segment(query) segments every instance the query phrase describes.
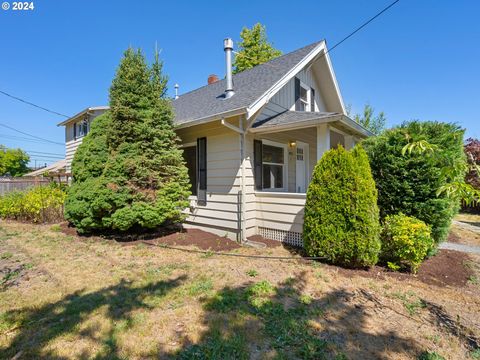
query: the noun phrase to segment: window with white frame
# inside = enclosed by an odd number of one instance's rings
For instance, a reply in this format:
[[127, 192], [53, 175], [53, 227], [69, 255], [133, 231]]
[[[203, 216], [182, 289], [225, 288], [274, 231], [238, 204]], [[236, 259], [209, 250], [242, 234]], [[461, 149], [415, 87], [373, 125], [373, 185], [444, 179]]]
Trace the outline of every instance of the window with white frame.
[[305, 85], [302, 83], [300, 83], [300, 107], [301, 105], [300, 111], [310, 111], [310, 88]]
[[287, 158], [286, 151], [287, 153], [286, 145], [265, 141], [263, 141], [262, 146], [262, 188], [265, 190], [284, 190], [286, 187], [286, 164]]
[[74, 135], [75, 139], [84, 137], [84, 136], [88, 134], [90, 126], [89, 121], [86, 119], [83, 120], [79, 122], [75, 123], [74, 124]]

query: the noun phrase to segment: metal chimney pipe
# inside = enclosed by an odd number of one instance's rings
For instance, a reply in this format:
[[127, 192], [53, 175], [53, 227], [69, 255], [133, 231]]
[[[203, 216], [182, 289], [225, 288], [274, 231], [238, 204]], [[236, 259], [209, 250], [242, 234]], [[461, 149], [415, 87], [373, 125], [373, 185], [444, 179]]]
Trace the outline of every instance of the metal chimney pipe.
[[226, 63], [226, 81], [225, 98], [227, 99], [234, 95], [233, 85], [232, 72], [232, 59], [233, 41], [231, 38], [227, 38], [225, 39], [224, 40], [224, 47]]
[[178, 93], [179, 85], [177, 83], [174, 85], [175, 91], [175, 97], [173, 98], [178, 99], [179, 97]]

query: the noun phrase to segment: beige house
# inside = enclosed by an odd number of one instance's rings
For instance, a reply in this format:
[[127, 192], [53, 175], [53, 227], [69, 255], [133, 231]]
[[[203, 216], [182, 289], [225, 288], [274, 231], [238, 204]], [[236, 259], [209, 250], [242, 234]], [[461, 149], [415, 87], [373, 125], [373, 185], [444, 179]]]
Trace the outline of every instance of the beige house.
[[[317, 42], [235, 75], [231, 74], [232, 41], [226, 38], [224, 45], [227, 71], [225, 79], [219, 80], [214, 76], [209, 77], [208, 85], [179, 96], [173, 101], [177, 131], [182, 143], [192, 185], [192, 193], [186, 226], [199, 228], [242, 241], [255, 234], [296, 245], [302, 245], [303, 213], [307, 189], [314, 166], [325, 151], [340, 144], [348, 149], [361, 139], [372, 134], [352, 120], [347, 115], [327, 50], [325, 41]], [[66, 149], [67, 171], [69, 171], [74, 152], [89, 129], [89, 124], [92, 119], [105, 111], [108, 107], [92, 107], [61, 123], [66, 128]]]

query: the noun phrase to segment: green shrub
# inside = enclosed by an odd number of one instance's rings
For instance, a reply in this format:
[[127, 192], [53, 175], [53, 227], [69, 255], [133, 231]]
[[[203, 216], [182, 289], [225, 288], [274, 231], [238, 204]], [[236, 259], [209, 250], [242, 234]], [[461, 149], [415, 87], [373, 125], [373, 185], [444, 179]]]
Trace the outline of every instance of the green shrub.
[[166, 224], [184, 220], [182, 210], [188, 206], [189, 186], [188, 174], [173, 126], [173, 113], [170, 102], [165, 98], [166, 77], [161, 74], [161, 63], [157, 57], [152, 67], [148, 67], [141, 52], [128, 49], [124, 55], [110, 89], [110, 111], [93, 120], [91, 132], [86, 136], [76, 153], [72, 164], [73, 184], [69, 191], [65, 207], [65, 217], [81, 234], [95, 231], [112, 232], [136, 231], [155, 228]]
[[[413, 121], [405, 123], [398, 127], [384, 132], [380, 135], [366, 139], [362, 143], [369, 157], [372, 172], [378, 191], [378, 205], [380, 209], [380, 217], [382, 221], [386, 216], [401, 213], [418, 218], [432, 227], [432, 235], [437, 243], [443, 241], [446, 237], [453, 217], [458, 211], [460, 202], [444, 193], [437, 197], [437, 191], [443, 186], [456, 181], [463, 182], [465, 171], [465, 156], [463, 150], [463, 131], [458, 125], [435, 122], [425, 122]], [[420, 143], [427, 141], [436, 150], [427, 152], [413, 151], [402, 154], [402, 150], [407, 144]], [[445, 174], [446, 167], [452, 170]]]
[[352, 151], [348, 152], [340, 145], [337, 149], [333, 149], [325, 153], [316, 166], [307, 193], [304, 220], [304, 244], [308, 255], [325, 257], [330, 262], [342, 265], [358, 267], [374, 265], [377, 261], [380, 248], [379, 235], [379, 214], [377, 204], [377, 191], [370, 171], [370, 167], [366, 153], [360, 146], [356, 146]]
[[35, 223], [42, 222], [49, 222], [58, 221], [63, 219], [63, 206], [66, 196], [65, 192], [60, 188], [54, 184], [49, 186], [40, 186], [34, 187], [25, 191], [20, 191], [12, 192], [0, 198], [0, 217], [7, 219], [12, 219], [26, 221], [30, 221]]
[[386, 217], [383, 229], [381, 234], [382, 248], [381, 257], [382, 261], [386, 262], [391, 269], [396, 270], [404, 268], [416, 273], [421, 263], [427, 255], [430, 249], [434, 247], [434, 241], [431, 236], [431, 232], [430, 227], [420, 220], [401, 214], [391, 215]]

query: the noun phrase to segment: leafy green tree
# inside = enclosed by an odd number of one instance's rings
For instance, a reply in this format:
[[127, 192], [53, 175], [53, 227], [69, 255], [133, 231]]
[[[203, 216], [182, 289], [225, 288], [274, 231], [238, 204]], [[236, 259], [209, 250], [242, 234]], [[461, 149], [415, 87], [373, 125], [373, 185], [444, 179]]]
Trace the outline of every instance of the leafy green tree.
[[[92, 130], [87, 136], [77, 152], [72, 167], [74, 181], [65, 206], [67, 219], [75, 225], [80, 232], [103, 231], [136, 231], [155, 228], [166, 224], [183, 220], [181, 210], [188, 206], [189, 186], [188, 174], [178, 144], [178, 139], [173, 127], [173, 112], [169, 101], [165, 99], [166, 89], [166, 77], [162, 75], [162, 67], [156, 52], [154, 64], [149, 68], [142, 53], [129, 48], [124, 55], [110, 89], [110, 111], [95, 119], [92, 125]], [[96, 151], [98, 159], [94, 160], [90, 154], [90, 150]]]
[[[374, 108], [370, 105], [366, 104], [362, 115], [356, 113], [353, 117], [354, 122], [355, 121], [374, 134], [378, 135], [385, 129], [386, 123], [386, 118], [384, 112], [380, 112], [377, 116], [375, 113]], [[350, 109], [346, 112], [349, 113]]]
[[240, 34], [241, 40], [239, 44], [239, 50], [236, 54], [233, 65], [234, 65], [234, 74], [251, 68], [255, 66], [269, 61], [283, 54], [280, 50], [274, 48], [272, 44], [267, 40], [266, 29], [264, 25], [257, 23], [250, 29], [246, 27], [242, 29]]
[[29, 171], [28, 164], [30, 158], [27, 153], [20, 149], [10, 149], [4, 146], [5, 145], [0, 145], [0, 176], [4, 176], [6, 175], [18, 177], [23, 175]]
[[380, 249], [379, 235], [380, 231], [379, 220], [379, 213], [377, 205], [377, 193], [370, 169], [368, 158], [364, 150], [358, 145], [351, 151], [346, 151], [341, 145], [336, 149], [332, 149], [325, 153], [315, 167], [311, 182], [308, 188], [305, 208], [303, 237], [306, 251], [311, 256], [319, 256], [324, 257], [330, 262], [347, 266], [360, 267], [373, 265], [377, 262]]
[[453, 217], [458, 211], [460, 202], [458, 196], [452, 196], [445, 191], [439, 191], [448, 188], [453, 184], [463, 184], [467, 164], [463, 150], [463, 137], [464, 131], [458, 125], [438, 122], [428, 122], [412, 121], [404, 123], [400, 126], [383, 132], [378, 136], [366, 139], [362, 143], [368, 154], [372, 171], [378, 190], [378, 203], [382, 220], [388, 215], [394, 215], [400, 213], [411, 216], [423, 221], [432, 227], [432, 235], [437, 244], [446, 238]]

